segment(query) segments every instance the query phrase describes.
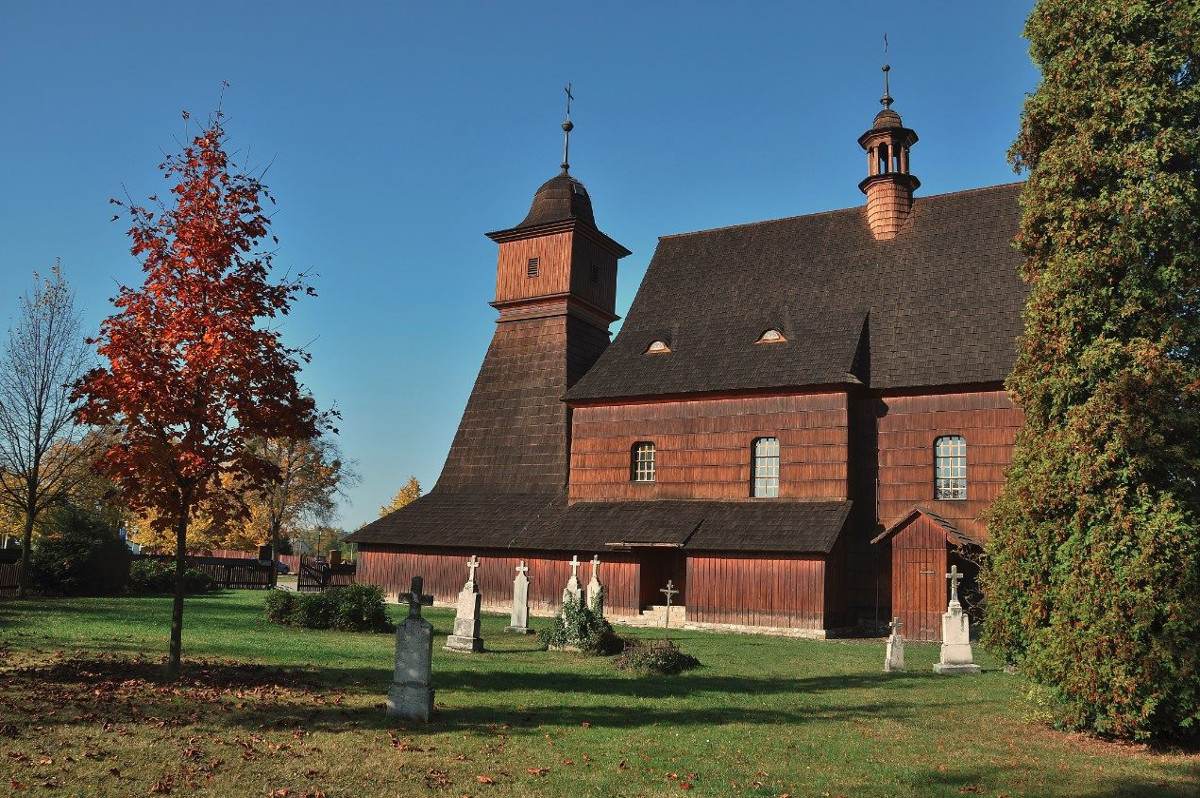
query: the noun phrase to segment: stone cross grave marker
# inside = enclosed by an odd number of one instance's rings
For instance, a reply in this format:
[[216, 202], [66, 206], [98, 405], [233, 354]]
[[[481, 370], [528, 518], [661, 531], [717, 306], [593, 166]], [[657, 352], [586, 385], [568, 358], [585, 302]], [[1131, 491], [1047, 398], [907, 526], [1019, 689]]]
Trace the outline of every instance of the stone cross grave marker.
[[567, 601], [569, 596], [576, 601], [579, 601], [582, 593], [582, 588], [579, 582], [578, 575], [578, 570], [580, 563], [577, 555], [573, 555], [572, 559], [569, 564], [571, 568], [571, 575], [563, 592], [562, 596], [564, 605]]
[[887, 641], [884, 668], [884, 672], [899, 672], [905, 670], [904, 649], [904, 641], [900, 631], [903, 625], [899, 617], [895, 617], [889, 625], [892, 632]]
[[530, 629], [528, 625], [529, 613], [529, 605], [528, 596], [530, 579], [526, 575], [529, 569], [522, 559], [515, 568], [516, 574], [513, 584], [513, 601], [510, 626], [506, 627], [508, 631], [521, 634], [532, 634], [534, 630]]
[[601, 615], [603, 615], [603, 607], [601, 599], [603, 591], [603, 586], [599, 580], [598, 575], [601, 562], [598, 555], [595, 554], [591, 562], [592, 568], [591, 578], [587, 587], [587, 606]]
[[674, 587], [672, 580], [669, 579], [666, 588], [659, 590], [666, 595], [665, 624], [665, 628], [669, 629], [670, 617], [670, 613], [673, 597], [681, 591]]
[[970, 642], [970, 629], [969, 618], [958, 599], [958, 583], [963, 577], [956, 565], [945, 575], [951, 586], [951, 595], [947, 611], [942, 617], [942, 642], [939, 661], [932, 667], [937, 674], [950, 674], [980, 673], [980, 668], [973, 663], [973, 654]]
[[469, 577], [459, 594], [456, 605], [456, 615], [453, 632], [448, 638], [445, 646], [446, 650], [470, 653], [477, 653], [483, 651], [483, 641], [480, 636], [480, 619], [481, 595], [475, 582], [475, 572], [479, 565], [477, 557], [473, 554], [467, 563]]
[[412, 579], [410, 591], [405, 597], [409, 605], [409, 612], [405, 621], [397, 627], [396, 636], [394, 677], [386, 702], [386, 714], [408, 720], [428, 721], [432, 713], [434, 692], [431, 688], [431, 669], [433, 628], [421, 615], [421, 607], [432, 605], [434, 596], [423, 593], [423, 578], [415, 575]]

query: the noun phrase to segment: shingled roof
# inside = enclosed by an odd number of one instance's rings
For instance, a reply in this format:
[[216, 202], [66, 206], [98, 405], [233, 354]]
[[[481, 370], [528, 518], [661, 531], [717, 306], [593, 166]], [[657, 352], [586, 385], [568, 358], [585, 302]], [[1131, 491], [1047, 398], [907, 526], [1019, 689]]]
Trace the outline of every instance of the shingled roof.
[[695, 550], [812, 553], [829, 553], [842, 529], [852, 504], [847, 501], [819, 502], [795, 501], [674, 501], [585, 502], [567, 505], [564, 496], [436, 489], [411, 504], [363, 527], [349, 537], [354, 542], [420, 547], [468, 547], [484, 549], [537, 549], [555, 551], [599, 551], [651, 545]]
[[[999, 382], [1011, 371], [1027, 289], [1016, 274], [1022, 258], [1012, 245], [1019, 219], [1019, 183], [916, 199], [905, 227], [894, 240], [878, 241], [871, 235], [862, 207], [665, 237], [660, 242], [621, 331], [594, 367], [566, 395], [570, 402], [654, 395], [862, 383], [880, 389]], [[788, 342], [775, 344], [755, 343], [766, 328], [779, 328]], [[671, 353], [646, 355], [650, 342], [667, 339]]]

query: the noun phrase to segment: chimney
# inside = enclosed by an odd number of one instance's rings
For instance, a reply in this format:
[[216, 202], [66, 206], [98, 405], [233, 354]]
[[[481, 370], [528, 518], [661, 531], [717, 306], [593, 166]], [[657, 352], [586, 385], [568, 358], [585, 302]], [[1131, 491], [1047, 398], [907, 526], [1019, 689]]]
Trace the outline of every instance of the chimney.
[[859, 137], [858, 142], [867, 153], [868, 175], [858, 186], [867, 198], [866, 217], [875, 240], [892, 240], [900, 233], [911, 211], [914, 190], [919, 187], [920, 181], [909, 172], [909, 150], [918, 140], [916, 132], [903, 126], [900, 115], [890, 107], [893, 101], [888, 89], [889, 66], [884, 64], [884, 94], [880, 101], [884, 108], [875, 116], [871, 128]]

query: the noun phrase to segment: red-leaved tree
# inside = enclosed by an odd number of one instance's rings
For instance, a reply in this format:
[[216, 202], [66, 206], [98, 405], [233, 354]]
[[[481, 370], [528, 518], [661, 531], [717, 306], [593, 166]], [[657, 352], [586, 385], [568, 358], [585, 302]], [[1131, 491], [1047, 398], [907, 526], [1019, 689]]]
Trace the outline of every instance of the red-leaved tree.
[[103, 321], [94, 343], [107, 365], [88, 372], [77, 385], [82, 421], [115, 430], [115, 439], [96, 467], [119, 484], [131, 509], [146, 512], [160, 528], [174, 530], [176, 572], [168, 676], [178, 676], [181, 658], [185, 560], [189, 521], [197, 511], [216, 521], [240, 519], [248, 513], [245, 496], [278, 477], [276, 466], [249, 443], [264, 438], [312, 439], [331, 423], [331, 415], [319, 413], [312, 398], [298, 384], [297, 373], [309, 355], [284, 345], [270, 321], [286, 314], [298, 294], [316, 295], [300, 278], [275, 282], [270, 277], [271, 255], [260, 248], [270, 224], [261, 201], [273, 200], [263, 183], [230, 161], [220, 111], [190, 143], [159, 166], [172, 187], [170, 203], [150, 198], [158, 210], [132, 204], [126, 208], [131, 220], [132, 254], [141, 261], [146, 280], [138, 290], [122, 286], [114, 302], [118, 312]]

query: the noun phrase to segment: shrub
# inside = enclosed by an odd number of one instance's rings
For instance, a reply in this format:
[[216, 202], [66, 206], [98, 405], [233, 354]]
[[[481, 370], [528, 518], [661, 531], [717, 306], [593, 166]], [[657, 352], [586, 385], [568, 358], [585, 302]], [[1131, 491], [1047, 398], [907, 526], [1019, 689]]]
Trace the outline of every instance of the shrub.
[[31, 582], [38, 590], [69, 595], [109, 595], [119, 593], [126, 582], [131, 555], [115, 527], [101, 515], [73, 505], [64, 505], [48, 514], [43, 532], [31, 553]]
[[556, 649], [578, 650], [588, 654], [601, 655], [617, 653], [623, 648], [623, 641], [614, 632], [611, 626], [601, 613], [584, 605], [582, 598], [577, 599], [568, 595], [564, 599], [562, 610], [553, 620], [550, 627], [539, 632], [540, 641], [549, 648]]
[[[145, 558], [141, 558], [134, 561], [129, 569], [127, 592], [136, 595], [163, 594], [173, 593], [175, 588], [175, 564], [172, 560]], [[184, 583], [185, 594], [200, 594], [212, 592], [216, 586], [212, 578], [205, 572], [197, 568], [190, 567], [185, 570]]]
[[284, 591], [272, 591], [267, 597], [265, 609], [268, 620], [275, 623], [303, 628], [369, 632], [392, 632], [396, 628], [387, 617], [382, 588], [372, 585], [351, 585], [343, 587], [332, 588], [322, 593], [296, 593]]
[[624, 652], [613, 661], [617, 669], [668, 675], [674, 674], [697, 667], [700, 663], [696, 658], [684, 652], [671, 640], [655, 640], [647, 644], [635, 639], [625, 640]]

